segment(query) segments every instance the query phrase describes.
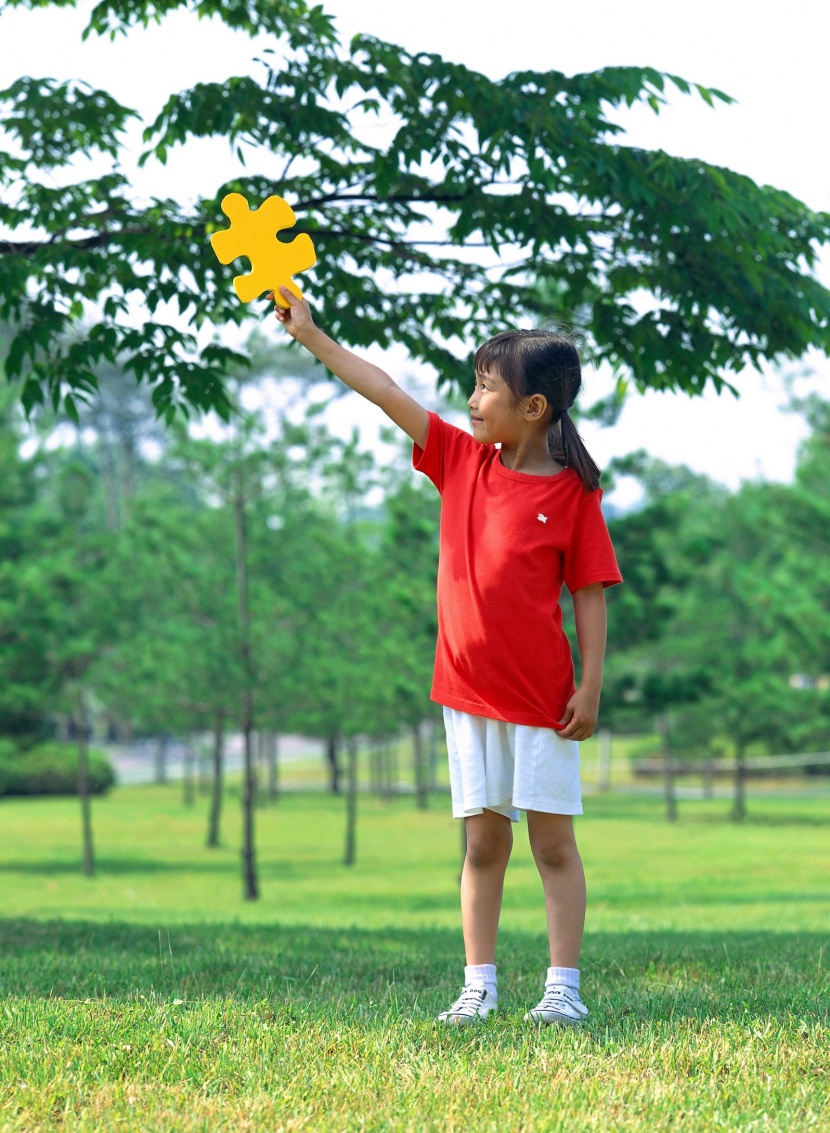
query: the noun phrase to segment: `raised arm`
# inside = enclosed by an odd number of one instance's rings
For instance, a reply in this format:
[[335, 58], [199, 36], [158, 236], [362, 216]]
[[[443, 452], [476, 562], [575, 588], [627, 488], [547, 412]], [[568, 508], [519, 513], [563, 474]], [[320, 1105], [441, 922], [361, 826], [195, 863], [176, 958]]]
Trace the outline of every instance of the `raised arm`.
[[425, 446], [428, 430], [428, 414], [426, 409], [400, 388], [386, 372], [339, 345], [315, 325], [307, 301], [298, 299], [285, 288], [280, 288], [280, 293], [289, 305], [287, 309], [276, 304], [276, 317], [289, 333], [349, 387], [378, 406], [421, 448]]

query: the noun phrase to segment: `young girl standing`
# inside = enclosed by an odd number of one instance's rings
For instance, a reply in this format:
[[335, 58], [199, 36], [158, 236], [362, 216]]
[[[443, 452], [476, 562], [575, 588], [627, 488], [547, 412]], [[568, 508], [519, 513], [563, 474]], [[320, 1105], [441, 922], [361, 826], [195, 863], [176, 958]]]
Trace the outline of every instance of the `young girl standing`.
[[[440, 1023], [463, 1025], [484, 1018], [497, 1007], [496, 942], [505, 873], [512, 846], [512, 826], [526, 810], [532, 852], [543, 883], [550, 952], [542, 999], [524, 1018], [539, 1023], [580, 1024], [588, 1012], [579, 995], [579, 961], [585, 913], [585, 881], [571, 816], [582, 813], [578, 742], [593, 734], [598, 714], [606, 636], [605, 587], [622, 581], [600, 507], [599, 471], [585, 449], [568, 412], [581, 385], [580, 363], [572, 343], [544, 330], [504, 332], [483, 345], [475, 356], [474, 388], [469, 400], [472, 435], [450, 425], [412, 399], [383, 371], [340, 346], [314, 325], [307, 303], [280, 288], [287, 308], [277, 306], [276, 315], [291, 335], [350, 387], [380, 407], [414, 441], [413, 465], [433, 481], [442, 498], [438, 582], [438, 634], [432, 699], [444, 706], [454, 817], [465, 819], [468, 846], [461, 881], [462, 924], [466, 956], [464, 987], [455, 1002], [437, 1017]], [[559, 601], [563, 582], [572, 594], [582, 670], [577, 689]]]

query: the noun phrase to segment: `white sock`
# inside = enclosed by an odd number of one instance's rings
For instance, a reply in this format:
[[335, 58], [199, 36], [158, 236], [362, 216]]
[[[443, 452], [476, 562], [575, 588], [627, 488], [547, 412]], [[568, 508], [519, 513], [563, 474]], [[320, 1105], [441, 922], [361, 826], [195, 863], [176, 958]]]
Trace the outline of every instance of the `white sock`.
[[560, 967], [548, 967], [545, 983], [545, 987], [549, 988], [553, 986], [563, 986], [579, 992], [580, 974], [579, 969]]
[[464, 986], [483, 987], [487, 992], [487, 999], [495, 1003], [497, 999], [497, 977], [495, 964], [485, 964], [481, 965], [466, 965], [464, 971]]

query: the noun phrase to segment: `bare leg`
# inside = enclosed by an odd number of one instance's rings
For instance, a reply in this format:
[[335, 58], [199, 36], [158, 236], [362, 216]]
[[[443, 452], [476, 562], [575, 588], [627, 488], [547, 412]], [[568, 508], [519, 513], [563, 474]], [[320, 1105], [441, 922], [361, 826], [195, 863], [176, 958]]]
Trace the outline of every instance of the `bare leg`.
[[465, 944], [466, 964], [494, 964], [497, 933], [503, 893], [504, 876], [512, 848], [513, 835], [510, 820], [504, 816], [485, 809], [482, 814], [466, 817], [467, 849], [462, 875], [461, 890], [462, 926]]
[[543, 883], [550, 950], [551, 966], [578, 968], [585, 919], [586, 893], [584, 873], [574, 834], [572, 817], [528, 810], [527, 815], [531, 848]]

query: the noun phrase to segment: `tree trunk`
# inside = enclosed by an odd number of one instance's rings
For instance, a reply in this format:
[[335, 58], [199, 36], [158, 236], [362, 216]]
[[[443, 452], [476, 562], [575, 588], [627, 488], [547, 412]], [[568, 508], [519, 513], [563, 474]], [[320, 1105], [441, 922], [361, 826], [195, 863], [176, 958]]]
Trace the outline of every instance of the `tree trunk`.
[[346, 742], [347, 758], [347, 783], [346, 810], [347, 816], [344, 864], [350, 866], [354, 864], [356, 859], [356, 826], [357, 812], [358, 746], [356, 737], [349, 737]]
[[246, 900], [256, 900], [259, 896], [255, 852], [254, 829], [254, 810], [256, 799], [256, 771], [254, 763], [253, 734], [250, 718], [251, 708], [251, 696], [247, 692], [243, 698], [243, 711], [246, 716], [244, 731], [244, 749], [243, 808], [243, 845], [242, 850], [243, 872], [243, 895]]
[[335, 732], [331, 732], [327, 739], [326, 758], [329, 766], [330, 778], [330, 792], [336, 795], [340, 793], [340, 764], [339, 760], [340, 744], [340, 736]]
[[397, 796], [399, 788], [399, 737], [395, 736], [390, 742], [387, 752], [387, 776], [389, 796], [390, 800], [394, 799]]
[[413, 745], [413, 760], [415, 784], [416, 802], [418, 809], [425, 810], [428, 805], [428, 787], [424, 757], [424, 748], [421, 729], [421, 725], [414, 725], [411, 729]]
[[433, 792], [437, 790], [437, 779], [438, 745], [437, 741], [438, 733], [438, 727], [435, 719], [431, 719], [426, 722], [427, 729], [428, 771], [428, 789]]
[[94, 851], [91, 815], [91, 804], [89, 792], [88, 757], [88, 731], [86, 707], [83, 689], [78, 689], [79, 714], [77, 790], [81, 810], [82, 828], [83, 874], [90, 878], [95, 874]]
[[220, 843], [220, 823], [223, 789], [224, 728], [224, 716], [222, 711], [216, 711], [214, 722], [213, 770], [212, 779], [211, 805], [209, 815], [209, 826], [207, 844], [208, 848], [217, 848]]
[[706, 758], [704, 762], [703, 775], [703, 796], [704, 800], [711, 800], [714, 796], [714, 775], [713, 762], [711, 758]]
[[252, 743], [255, 791], [255, 805], [260, 809], [264, 809], [267, 803], [267, 792], [262, 788], [262, 784], [267, 781], [267, 761], [265, 733], [258, 730], [252, 733]]
[[99, 432], [99, 450], [101, 454], [101, 478], [103, 482], [107, 531], [112, 532], [118, 532], [121, 528], [121, 522], [118, 477], [113, 446]]
[[597, 788], [599, 792], [605, 792], [610, 789], [611, 773], [612, 739], [610, 730], [604, 729], [598, 733], [598, 779]]
[[383, 767], [382, 742], [378, 737], [373, 737], [368, 740], [369, 770], [369, 789], [371, 793], [376, 794], [381, 801], [384, 796]]
[[244, 489], [241, 466], [237, 465], [236, 474], [236, 491], [234, 499], [236, 546], [238, 603], [240, 630], [240, 656], [244, 681], [241, 708], [241, 720], [244, 739], [243, 828], [242, 862], [243, 866], [243, 892], [245, 900], [256, 900], [259, 896], [256, 865], [254, 834], [255, 774], [253, 744], [253, 668], [250, 635], [250, 613], [248, 593], [247, 537]]
[[677, 820], [677, 810], [674, 775], [674, 768], [669, 745], [669, 728], [668, 717], [664, 717], [661, 723], [663, 768], [664, 782], [664, 797], [666, 808], [666, 819], [671, 823]]
[[196, 797], [196, 788], [194, 775], [195, 769], [195, 753], [191, 736], [186, 736], [183, 757], [183, 806], [188, 807], [195, 805]]
[[156, 749], [155, 762], [155, 781], [158, 785], [167, 782], [167, 752], [169, 737], [166, 733], [161, 735]]
[[731, 816], [733, 821], [742, 821], [746, 816], [745, 789], [745, 743], [739, 739], [736, 745], [735, 762], [734, 798]]
[[379, 795], [384, 802], [390, 802], [394, 796], [394, 789], [392, 757], [392, 751], [393, 741], [385, 735], [378, 745], [377, 757], [378, 761]]
[[267, 799], [272, 804], [278, 801], [280, 792], [279, 775], [279, 735], [273, 731], [266, 734], [267, 774]]
[[211, 757], [207, 752], [201, 738], [200, 739], [197, 747], [198, 759], [197, 765], [198, 793], [201, 797], [209, 794], [211, 790]]

